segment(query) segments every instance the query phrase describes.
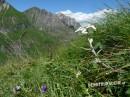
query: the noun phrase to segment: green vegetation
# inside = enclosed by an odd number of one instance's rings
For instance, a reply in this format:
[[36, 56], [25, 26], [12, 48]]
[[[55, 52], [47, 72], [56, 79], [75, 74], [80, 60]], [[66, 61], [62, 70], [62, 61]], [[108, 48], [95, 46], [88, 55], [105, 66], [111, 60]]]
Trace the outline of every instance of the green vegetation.
[[11, 5], [9, 9], [5, 9], [1, 11], [0, 18], [1, 22], [0, 23], [1, 28], [0, 29], [0, 49], [1, 47], [0, 54], [0, 64], [2, 64], [9, 60], [13, 60], [17, 59], [19, 60], [22, 56], [22, 58], [27, 57], [37, 58], [41, 56], [47, 56], [49, 51], [49, 54], [51, 54], [55, 52], [54, 50], [60, 42], [57, 38], [49, 34], [45, 31], [40, 31], [34, 27], [32, 25], [24, 14], [16, 10], [15, 10]]
[[1, 62], [0, 63], [2, 64], [9, 60], [12, 60], [12, 58], [14, 59], [24, 57], [28, 57], [37, 58], [41, 56], [47, 56], [48, 54], [52, 54], [54, 53], [56, 48], [57, 48], [57, 46], [60, 42], [57, 41], [59, 40], [54, 37], [44, 32], [39, 31], [34, 29], [25, 29], [27, 30], [23, 30], [16, 32], [12, 32], [5, 34], [0, 33], [2, 34], [0, 34], [1, 40], [0, 39], [1, 49], [1, 60], [0, 58]]
[[[6, 65], [0, 67], [0, 96], [3, 97], [62, 97], [130, 97], [130, 46], [129, 48], [130, 42], [130, 12], [125, 9], [120, 9], [116, 13], [112, 13], [106, 14], [107, 18], [100, 24], [96, 24], [97, 31], [88, 36], [89, 35], [80, 35], [73, 40], [69, 43], [61, 46], [59, 40], [51, 36], [44, 32], [41, 32], [35, 29], [26, 29], [10, 33], [8, 33], [5, 37], [4, 34], [0, 34], [1, 39], [0, 44], [5, 46], [15, 42], [20, 42], [20, 43], [29, 57], [22, 56], [21, 62], [15, 57], [17, 59], [9, 60], [7, 61]], [[93, 46], [94, 45], [96, 51], [102, 49], [98, 56], [104, 64], [105, 64], [112, 68], [103, 67], [101, 63], [95, 63], [95, 57], [91, 51], [89, 46], [88, 37], [92, 37], [94, 40]], [[121, 81], [126, 83], [122, 85], [96, 87], [88, 87], [88, 83], [105, 82], [109, 81]], [[18, 94], [13, 92], [14, 87], [18, 85], [22, 88]], [[3, 61], [7, 57], [6, 53], [0, 52], [0, 57]], [[47, 91], [44, 93], [42, 93], [41, 87], [44, 83], [47, 87]]]
[[3, 9], [0, 15], [0, 20], [1, 20], [0, 24], [1, 28], [6, 28], [7, 31], [4, 32], [13, 31], [22, 30], [31, 26], [31, 25], [28, 20], [26, 16], [22, 13], [21, 13], [15, 9], [14, 9], [11, 5], [9, 9]]

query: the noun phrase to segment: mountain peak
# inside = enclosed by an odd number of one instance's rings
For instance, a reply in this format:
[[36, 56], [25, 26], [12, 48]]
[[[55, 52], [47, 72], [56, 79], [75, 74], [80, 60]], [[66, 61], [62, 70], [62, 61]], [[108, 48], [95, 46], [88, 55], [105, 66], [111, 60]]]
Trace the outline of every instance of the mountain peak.
[[29, 9], [24, 12], [31, 11], [43, 12], [50, 13], [45, 9], [41, 9], [37, 7], [33, 7]]
[[41, 9], [35, 6], [30, 8], [26, 11], [31, 10], [41, 11]]
[[58, 13], [57, 16], [61, 16], [59, 17], [64, 16], [66, 15], [62, 13]]
[[66, 25], [74, 29], [76, 29], [81, 26], [80, 25], [78, 22], [77, 23], [75, 19], [65, 15], [66, 14], [60, 13], [57, 14], [57, 15], [62, 22]]

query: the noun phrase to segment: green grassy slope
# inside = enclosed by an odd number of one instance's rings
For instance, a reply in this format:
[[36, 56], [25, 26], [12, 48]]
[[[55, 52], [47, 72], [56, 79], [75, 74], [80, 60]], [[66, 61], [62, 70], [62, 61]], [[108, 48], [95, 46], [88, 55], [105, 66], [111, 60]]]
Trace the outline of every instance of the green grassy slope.
[[[2, 78], [1, 83], [3, 83], [4, 84], [0, 84], [1, 89], [0, 96], [5, 97], [12, 97], [15, 95], [12, 91], [15, 86], [17, 85], [21, 85], [22, 87], [22, 92], [17, 96], [20, 97], [45, 97], [66, 97], [64, 96], [71, 97], [83, 97], [82, 90], [79, 89], [80, 81], [76, 78], [75, 74], [76, 72], [72, 71], [76, 69], [72, 68], [75, 66], [68, 66], [71, 64], [65, 64], [57, 62], [44, 60], [43, 59], [41, 60], [37, 60], [36, 62], [27, 64], [27, 63], [17, 65], [13, 64], [12, 63], [11, 67], [9, 63], [9, 68], [4, 67], [0, 69], [1, 71], [0, 70], [1, 80]], [[46, 93], [41, 93], [41, 86], [42, 84], [46, 84], [48, 89]]]
[[[44, 57], [38, 58], [27, 58], [21, 62], [17, 62], [20, 60], [11, 60], [5, 65], [0, 68], [0, 96], [3, 97], [129, 97], [130, 95], [130, 46], [129, 48], [130, 42], [130, 12], [127, 10], [121, 10], [117, 13], [109, 14], [102, 24], [96, 24], [97, 31], [89, 36], [85, 35], [82, 35], [72, 41], [71, 43], [60, 48], [58, 48], [58, 52], [54, 55], [53, 54], [54, 58], [50, 59], [45, 59]], [[54, 52], [51, 48], [55, 47], [58, 40], [51, 36], [45, 33], [38, 31], [35, 29], [25, 29], [17, 32], [8, 33], [6, 37], [4, 34], [0, 34], [2, 39], [0, 42], [1, 44], [6, 45], [16, 42], [21, 42], [22, 46], [27, 53], [35, 57], [43, 51], [44, 54], [46, 50]], [[92, 37], [94, 40], [93, 44], [96, 50], [100, 48], [102, 49], [98, 56], [104, 64], [108, 65], [112, 68], [103, 67], [101, 63], [95, 63], [95, 57], [92, 53], [90, 49], [87, 37]], [[99, 82], [107, 82], [110, 81], [121, 81], [126, 83], [124, 85], [97, 87], [88, 87], [88, 83]], [[18, 94], [13, 92], [13, 88], [18, 85], [22, 88]], [[41, 87], [44, 83], [47, 87], [47, 91], [44, 93], [42, 93]], [[1, 57], [4, 59], [6, 56]], [[2, 55], [3, 51], [1, 54]]]
[[1, 36], [0, 42], [1, 46], [1, 63], [6, 62], [4, 61], [10, 60], [10, 58], [14, 57], [14, 58], [18, 57], [17, 58], [23, 57], [27, 58], [25, 57], [36, 57], [34, 58], [41, 56], [43, 56], [54, 53], [55, 50], [58, 44], [59, 44], [58, 39], [55, 39], [57, 38], [51, 36], [44, 32], [41, 32], [37, 30], [33, 29], [25, 29], [27, 30], [22, 30], [18, 32], [12, 32], [5, 35], [4, 34], [0, 34]]
[[22, 13], [16, 10], [10, 5], [11, 6], [7, 9], [3, 9], [1, 12], [0, 17], [0, 37], [0, 63], [2, 64], [8, 60], [12, 59], [13, 58], [19, 58], [24, 57], [22, 58], [33, 57], [44, 56], [49, 54], [50, 57], [54, 51], [54, 50], [58, 45], [60, 43], [57, 38], [50, 35], [45, 31], [40, 31], [38, 30], [34, 27], [32, 25], [28, 20], [26, 16]]
[[[90, 36], [82, 35], [77, 38], [65, 47], [62, 47], [56, 55], [56, 58], [50, 60], [42, 58], [42, 57], [37, 60], [26, 60], [23, 62], [18, 64], [17, 62], [10, 65], [11, 63], [0, 68], [1, 81], [0, 79], [0, 96], [5, 97], [13, 97], [15, 94], [11, 90], [17, 85], [21, 85], [21, 92], [15, 96], [18, 97], [129, 97], [130, 91], [130, 86], [129, 88], [130, 80], [130, 74], [129, 69], [130, 65], [130, 61], [129, 54], [130, 56], [129, 47], [129, 34], [130, 36], [129, 29], [129, 23], [130, 25], [129, 18], [129, 12], [127, 15], [127, 20], [124, 15], [121, 11], [120, 13], [109, 15], [106, 20], [102, 25], [96, 25], [97, 31], [91, 35], [93, 37], [94, 41], [93, 45], [100, 44], [103, 50], [99, 55], [99, 58], [106, 64], [113, 68], [104, 68], [101, 64], [97, 64], [93, 62], [95, 58], [89, 49], [89, 45], [88, 42], [87, 37], [91, 37]], [[95, 88], [87, 87], [88, 83], [93, 82], [107, 82], [109, 81], [124, 81], [126, 85], [111, 86], [97, 87]], [[48, 90], [44, 93], [42, 93], [41, 88], [42, 84], [47, 85]], [[81, 72], [78, 77], [76, 75]]]
[[7, 9], [3, 9], [1, 12], [0, 17], [0, 21], [1, 19], [0, 25], [2, 29], [6, 29], [7, 31], [7, 32], [20, 30], [30, 27], [31, 25], [28, 20], [24, 14], [20, 12], [15, 9], [10, 5], [8, 6], [11, 6]]
[[[93, 97], [129, 97], [130, 91], [130, 65], [130, 39], [130, 17], [129, 19], [130, 14], [129, 11], [125, 10], [120, 10], [116, 13], [112, 14], [107, 14], [107, 18], [105, 19], [103, 23], [99, 24], [96, 25], [97, 29], [97, 31], [89, 36], [87, 35], [83, 35], [78, 39], [77, 39], [71, 43], [71, 46], [61, 52], [63, 52], [60, 57], [62, 56], [62, 61], [65, 60], [72, 63], [77, 62], [75, 63], [80, 63], [81, 67], [80, 66], [80, 71], [82, 71], [82, 75], [83, 75], [85, 79], [85, 83], [92, 82], [90, 83], [100, 82], [117, 81], [121, 81], [126, 83], [125, 85], [111, 86], [101, 87], [89, 88], [92, 96]], [[98, 64], [94, 63], [95, 57], [89, 48], [89, 44], [87, 39], [88, 37], [92, 37], [94, 40], [93, 44], [96, 50], [98, 51], [100, 46], [100, 48], [103, 50], [99, 53], [98, 57], [101, 59], [104, 64], [111, 66], [111, 68], [107, 68], [103, 67], [100, 63]], [[92, 93], [91, 89], [95, 90]], [[100, 96], [98, 96], [99, 94], [100, 93], [101, 93]]]

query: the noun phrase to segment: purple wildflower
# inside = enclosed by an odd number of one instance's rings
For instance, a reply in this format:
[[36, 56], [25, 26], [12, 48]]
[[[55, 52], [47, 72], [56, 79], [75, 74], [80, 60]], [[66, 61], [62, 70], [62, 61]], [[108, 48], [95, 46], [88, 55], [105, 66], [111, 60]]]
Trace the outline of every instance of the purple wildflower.
[[45, 93], [47, 90], [47, 86], [46, 85], [42, 85], [41, 89], [42, 93]]

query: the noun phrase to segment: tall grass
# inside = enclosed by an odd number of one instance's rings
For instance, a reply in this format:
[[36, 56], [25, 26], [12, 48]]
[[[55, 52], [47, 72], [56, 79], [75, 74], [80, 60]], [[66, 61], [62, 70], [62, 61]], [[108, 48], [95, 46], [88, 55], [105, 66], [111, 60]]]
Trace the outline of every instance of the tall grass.
[[[53, 58], [49, 59], [44, 58], [34, 59], [27, 60], [20, 63], [16, 62], [9, 62], [7, 65], [0, 67], [0, 96], [3, 97], [60, 97], [129, 97], [130, 95], [130, 57], [130, 46], [129, 48], [130, 42], [130, 13], [128, 9], [120, 9], [116, 13], [112, 13], [106, 14], [106, 19], [101, 23], [96, 25], [97, 31], [90, 36], [94, 38], [94, 45], [96, 50], [101, 49], [103, 50], [99, 53], [99, 58], [106, 64], [113, 68], [103, 68], [100, 64], [94, 63], [95, 56], [91, 53], [87, 39], [88, 36], [82, 35], [74, 40], [66, 47], [59, 49], [59, 51]], [[119, 81], [123, 81], [126, 83], [123, 85], [112, 86], [96, 87], [88, 87], [88, 83], [98, 82]], [[18, 85], [21, 87], [20, 93], [16, 94], [13, 91], [14, 87]], [[43, 84], [47, 86], [47, 91], [43, 94], [41, 87]]]

